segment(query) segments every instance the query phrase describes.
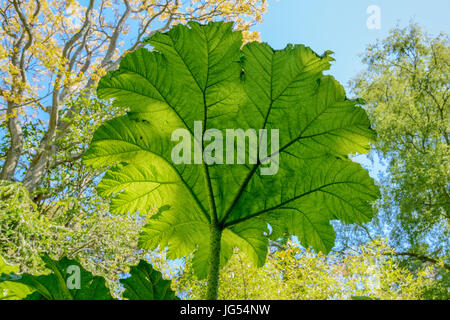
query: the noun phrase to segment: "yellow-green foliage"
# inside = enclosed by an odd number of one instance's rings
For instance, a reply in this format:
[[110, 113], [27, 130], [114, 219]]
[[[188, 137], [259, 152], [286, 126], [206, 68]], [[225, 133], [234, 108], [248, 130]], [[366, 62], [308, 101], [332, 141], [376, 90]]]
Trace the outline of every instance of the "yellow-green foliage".
[[0, 254], [17, 264], [21, 265], [21, 271], [28, 268], [32, 270], [38, 269], [40, 264], [39, 252], [44, 250], [47, 231], [45, 217], [39, 217], [35, 204], [31, 200], [27, 191], [20, 183], [5, 181], [0, 181]]
[[[378, 155], [386, 161], [387, 171], [382, 180], [382, 200], [379, 206], [391, 221], [392, 237], [400, 245], [410, 244], [412, 250], [422, 254], [434, 255], [433, 250], [440, 251], [440, 256], [449, 255], [450, 215], [449, 188], [450, 174], [450, 132], [449, 99], [450, 50], [448, 34], [442, 33], [433, 38], [415, 23], [403, 28], [396, 28], [391, 30], [388, 37], [368, 46], [363, 55], [363, 61], [367, 67], [366, 71], [359, 74], [352, 82], [353, 93], [367, 101], [366, 109], [378, 136], [375, 146]], [[432, 248], [426, 249], [431, 244]]]
[[121, 274], [128, 272], [130, 266], [145, 256], [147, 252], [137, 249], [137, 239], [140, 227], [145, 221], [136, 215], [117, 216], [109, 214], [107, 205], [100, 203], [95, 207], [81, 206], [73, 199], [67, 198], [60, 201], [53, 201], [49, 206], [38, 209], [30, 198], [27, 189], [20, 183], [14, 182], [0, 181], [0, 255], [7, 261], [18, 266], [18, 273], [41, 274], [45, 269], [40, 256], [46, 252], [57, 260], [64, 256], [77, 260], [89, 271], [106, 277], [109, 285], [115, 287]]
[[[262, 269], [251, 265], [242, 253], [236, 253], [221, 274], [220, 291], [219, 299], [293, 299], [297, 300], [349, 299], [353, 296], [363, 296], [382, 299], [419, 299], [426, 288], [431, 285], [434, 272], [432, 267], [424, 267], [414, 274], [398, 265], [391, 255], [395, 252], [383, 241], [375, 241], [367, 245], [348, 251], [326, 255], [303, 249], [293, 242], [288, 242], [284, 250], [279, 250], [270, 253], [266, 264]], [[187, 262], [183, 276], [174, 284], [177, 290], [184, 293], [190, 299], [199, 299], [204, 295], [205, 284], [195, 279], [192, 273], [191, 266]]]

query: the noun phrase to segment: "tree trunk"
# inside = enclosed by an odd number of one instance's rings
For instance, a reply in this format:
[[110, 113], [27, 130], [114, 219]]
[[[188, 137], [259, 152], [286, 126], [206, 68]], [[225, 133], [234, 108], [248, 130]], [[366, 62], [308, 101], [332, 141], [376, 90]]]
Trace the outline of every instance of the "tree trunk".
[[22, 182], [27, 189], [30, 193], [34, 192], [41, 183], [43, 179], [47, 174], [49, 165], [55, 155], [57, 151], [55, 146], [52, 144], [54, 139], [54, 129], [53, 132], [47, 132], [41, 141], [38, 150], [36, 154], [33, 158], [29, 166], [25, 176]]
[[[18, 119], [17, 116], [13, 116], [8, 119], [8, 127], [11, 137], [10, 148], [9, 146], [4, 164], [0, 174], [0, 180], [14, 180], [15, 171], [19, 162], [23, 147], [24, 143], [24, 139], [23, 132]], [[16, 109], [15, 106], [9, 106], [8, 110], [12, 110]], [[11, 112], [7, 112], [7, 116], [11, 116]]]

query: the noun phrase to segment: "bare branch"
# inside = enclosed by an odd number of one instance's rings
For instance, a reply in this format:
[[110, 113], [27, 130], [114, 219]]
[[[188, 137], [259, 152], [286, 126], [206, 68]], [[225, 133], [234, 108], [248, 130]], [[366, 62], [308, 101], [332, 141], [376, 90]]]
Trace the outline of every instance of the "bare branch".
[[126, 21], [131, 12], [131, 8], [127, 0], [124, 0], [124, 5], [125, 3], [126, 9], [124, 13], [123, 13], [116, 26], [111, 37], [110, 43], [107, 50], [106, 54], [101, 63], [102, 68], [103, 67], [107, 67], [111, 60], [113, 56], [115, 50], [117, 46], [118, 37], [119, 37], [122, 31]]

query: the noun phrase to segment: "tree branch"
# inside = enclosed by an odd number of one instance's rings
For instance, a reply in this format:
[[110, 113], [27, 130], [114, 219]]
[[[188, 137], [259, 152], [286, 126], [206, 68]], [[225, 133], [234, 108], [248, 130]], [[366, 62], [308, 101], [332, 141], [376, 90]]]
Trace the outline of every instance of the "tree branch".
[[450, 270], [450, 265], [443, 263], [437, 260], [426, 256], [411, 252], [396, 252], [394, 253], [385, 253], [385, 255], [402, 256], [408, 256], [416, 259], [417, 260], [424, 262], [429, 262], [435, 264], [441, 265], [442, 264], [445, 269]]

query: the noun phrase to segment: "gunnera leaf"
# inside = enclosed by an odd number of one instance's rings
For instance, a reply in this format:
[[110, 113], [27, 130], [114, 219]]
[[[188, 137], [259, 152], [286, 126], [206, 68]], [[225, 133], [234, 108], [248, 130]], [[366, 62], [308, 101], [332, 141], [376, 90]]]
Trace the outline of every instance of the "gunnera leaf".
[[96, 132], [84, 157], [86, 165], [108, 168], [98, 187], [100, 195], [111, 198], [111, 212], [119, 214], [136, 211], [145, 216], [155, 207], [165, 209], [150, 217], [139, 240], [142, 248], [168, 247], [168, 258], [178, 258], [194, 253], [193, 264], [199, 279], [207, 276], [211, 225], [221, 230], [221, 264], [226, 263], [236, 247], [245, 252], [255, 265], [262, 266], [266, 258], [269, 238], [276, 239], [287, 233], [298, 237], [302, 245], [327, 253], [334, 245], [335, 236], [330, 220], [340, 220], [346, 223], [361, 223], [370, 221], [373, 213], [371, 203], [378, 195], [378, 189], [366, 171], [348, 158], [349, 154], [366, 153], [375, 136], [365, 112], [358, 104], [359, 100], [347, 100], [343, 87], [332, 77], [323, 75], [333, 60], [329, 51], [320, 56], [304, 45], [288, 45], [284, 50], [274, 50], [268, 44], [255, 42], [243, 45], [240, 32], [234, 31], [231, 23], [214, 22], [205, 25], [193, 23], [176, 26], [166, 33], [157, 33], [148, 40], [152, 50], [144, 48], [128, 54], [121, 61], [119, 69], [104, 76], [99, 83], [97, 93], [100, 98], [113, 99], [113, 103], [129, 110], [126, 115], [105, 122]]
[[40, 275], [22, 274], [18, 275], [14, 273], [2, 274], [0, 278], [0, 286], [4, 283], [8, 286], [12, 284], [21, 285], [28, 287], [31, 293], [25, 297], [21, 298], [28, 300], [109, 300], [113, 299], [103, 277], [98, 276], [94, 276], [83, 268], [77, 261], [69, 259], [65, 257], [58, 261], [54, 260], [47, 256], [42, 257], [49, 274]]
[[141, 260], [138, 265], [130, 268], [130, 277], [120, 280], [120, 283], [124, 286], [125, 290], [123, 294], [123, 297], [130, 300], [178, 300], [170, 286], [171, 282], [170, 280], [164, 280], [161, 273], [153, 269], [153, 267], [145, 261]]
[[17, 273], [19, 269], [19, 266], [9, 265], [5, 262], [0, 255], [0, 300], [21, 300], [28, 296], [32, 291], [29, 287], [23, 284], [9, 281], [5, 281], [12, 278], [11, 274]]

